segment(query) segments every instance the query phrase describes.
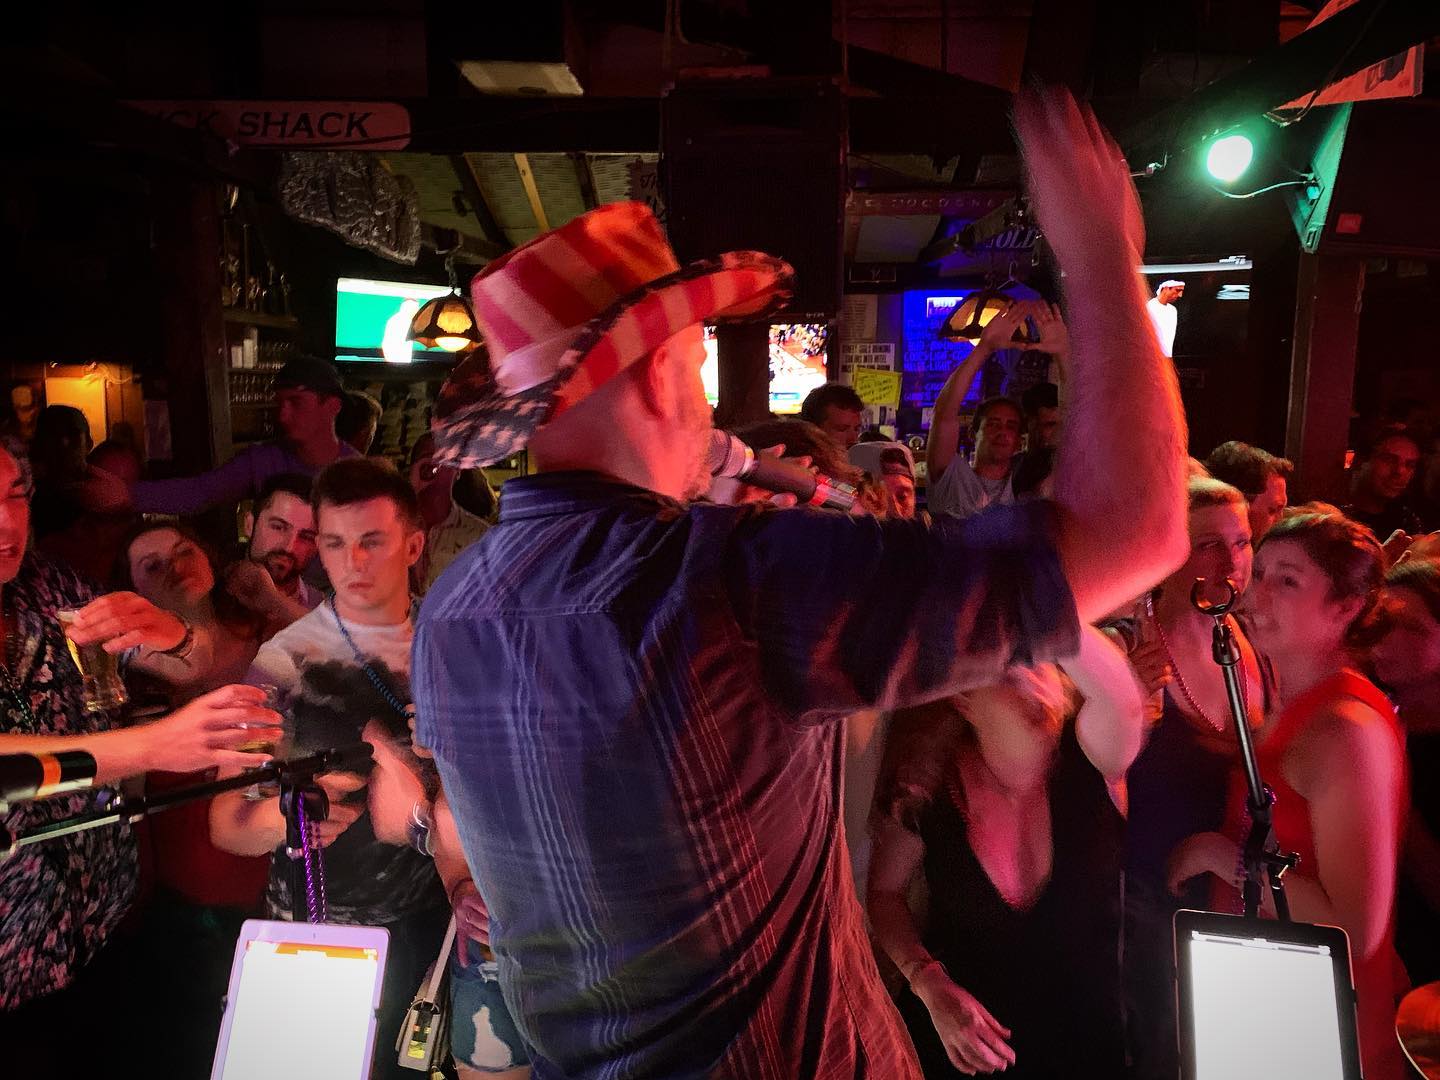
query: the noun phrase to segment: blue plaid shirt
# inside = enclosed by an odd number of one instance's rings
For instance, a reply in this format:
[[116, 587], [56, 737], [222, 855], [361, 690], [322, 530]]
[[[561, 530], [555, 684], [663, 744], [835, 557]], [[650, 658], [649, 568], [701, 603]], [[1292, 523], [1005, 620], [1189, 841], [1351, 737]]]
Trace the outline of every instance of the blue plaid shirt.
[[1075, 649], [1079, 625], [1051, 538], [1051, 511], [1042, 503], [997, 509], [967, 520], [878, 522], [819, 511], [681, 504], [594, 474], [554, 473], [510, 481], [497, 525], [458, 558], [430, 592], [417, 623], [412, 677], [420, 740], [434, 752], [478, 887], [490, 910], [492, 940], [507, 1001], [532, 1054], [536, 1079], [706, 1076], [756, 1080], [834, 1077], [919, 1078], [909, 1039], [879, 980], [850, 877], [842, 824], [843, 713], [863, 707], [894, 708], [993, 680], [1007, 664], [1064, 656]]

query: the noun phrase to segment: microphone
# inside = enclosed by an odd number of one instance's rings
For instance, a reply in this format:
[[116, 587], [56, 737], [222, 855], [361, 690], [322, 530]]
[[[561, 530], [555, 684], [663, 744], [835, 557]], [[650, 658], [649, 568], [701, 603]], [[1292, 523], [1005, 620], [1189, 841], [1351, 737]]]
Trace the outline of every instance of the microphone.
[[849, 512], [856, 499], [857, 491], [854, 486], [819, 475], [790, 461], [766, 455], [758, 455], [738, 437], [716, 428], [712, 433], [708, 456], [708, 463], [712, 476], [736, 479], [768, 491], [795, 495], [801, 503]]
[[312, 777], [331, 772], [360, 772], [373, 764], [373, 749], [368, 743], [358, 742], [350, 745], [316, 750], [297, 757], [273, 760], [261, 768], [250, 772], [273, 772], [276, 776], [299, 777]]
[[92, 787], [96, 776], [97, 766], [94, 756], [85, 751], [74, 750], [49, 753], [19, 753], [0, 755], [0, 809], [6, 808], [12, 803], [46, 798]]

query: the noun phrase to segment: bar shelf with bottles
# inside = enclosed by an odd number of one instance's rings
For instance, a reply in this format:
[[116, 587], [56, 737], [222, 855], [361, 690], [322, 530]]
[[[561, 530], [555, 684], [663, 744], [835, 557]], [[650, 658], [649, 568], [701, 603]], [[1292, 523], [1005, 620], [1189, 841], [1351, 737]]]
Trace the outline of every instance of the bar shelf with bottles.
[[227, 370], [227, 392], [230, 415], [232, 444], [241, 444], [274, 436], [275, 422], [272, 388], [274, 375], [297, 351], [296, 339], [301, 327], [292, 310], [290, 280], [269, 258], [260, 231], [244, 218], [244, 206], [235, 187], [227, 187], [221, 220], [221, 288]]

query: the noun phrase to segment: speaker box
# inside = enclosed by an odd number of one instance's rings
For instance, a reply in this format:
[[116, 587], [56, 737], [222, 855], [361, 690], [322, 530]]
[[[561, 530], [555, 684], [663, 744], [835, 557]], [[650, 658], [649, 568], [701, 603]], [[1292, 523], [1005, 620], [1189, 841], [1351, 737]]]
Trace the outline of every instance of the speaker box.
[[752, 79], [681, 83], [662, 100], [661, 166], [669, 236], [681, 263], [731, 250], [755, 249], [783, 257], [796, 269], [796, 293], [785, 318], [791, 321], [825, 321], [840, 312], [843, 270], [843, 224], [846, 177], [846, 116], [844, 96], [832, 79]]
[[1440, 101], [1424, 99], [1356, 103], [1350, 115], [1333, 190], [1316, 250], [1321, 254], [1382, 255], [1432, 259], [1440, 258], [1440, 114]]

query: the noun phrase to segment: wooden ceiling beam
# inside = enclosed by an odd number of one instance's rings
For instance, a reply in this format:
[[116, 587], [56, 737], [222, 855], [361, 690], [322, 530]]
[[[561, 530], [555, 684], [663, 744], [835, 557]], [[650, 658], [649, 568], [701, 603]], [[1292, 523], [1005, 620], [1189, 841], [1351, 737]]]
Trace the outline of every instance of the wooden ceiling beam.
[[515, 153], [513, 157], [530, 207], [541, 233], [550, 231], [551, 227], [526, 153]]
[[477, 221], [486, 240], [499, 247], [502, 252], [508, 250], [513, 246], [488, 205], [471, 162], [465, 153], [451, 153], [448, 157], [457, 178], [460, 183], [467, 203], [475, 214]]

